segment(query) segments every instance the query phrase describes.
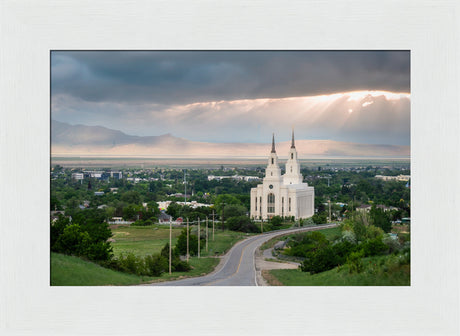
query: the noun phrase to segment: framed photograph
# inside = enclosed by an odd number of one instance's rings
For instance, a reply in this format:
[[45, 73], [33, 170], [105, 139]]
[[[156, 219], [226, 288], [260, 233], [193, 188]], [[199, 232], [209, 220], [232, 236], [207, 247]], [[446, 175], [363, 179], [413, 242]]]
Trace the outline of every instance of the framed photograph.
[[[149, 333], [190, 334], [343, 334], [458, 335], [458, 219], [458, 86], [458, 3], [425, 0], [413, 3], [363, 1], [282, 3], [277, 1], [208, 3], [187, 1], [118, 3], [103, 1], [88, 4], [20, 1], [3, 3], [1, 24], [2, 152], [2, 239], [1, 250], [2, 278], [0, 328], [6, 334], [142, 334]], [[355, 159], [372, 161], [349, 176], [373, 175], [375, 186], [395, 185], [397, 192], [408, 194], [399, 207], [408, 215], [390, 218], [392, 228], [401, 226], [410, 214], [410, 259], [393, 251], [400, 270], [411, 270], [406, 282], [335, 285], [287, 283], [292, 268], [266, 272], [241, 257], [257, 246], [241, 246], [233, 272], [253, 267], [270, 286], [226, 282], [240, 279], [231, 272], [207, 286], [143, 286], [132, 286], [134, 278], [155, 276], [131, 274], [126, 283], [99, 282], [91, 270], [91, 283], [82, 281], [86, 271], [74, 272], [78, 266], [65, 270], [68, 254], [101, 259], [110, 248], [127, 260], [133, 250], [153, 265], [163, 257], [163, 276], [173, 276], [175, 268], [201, 255], [193, 270], [198, 273], [205, 257], [224, 255], [224, 248], [212, 247], [212, 216], [215, 220], [214, 234], [228, 233], [230, 225], [250, 239], [288, 221], [308, 229], [309, 219], [331, 223], [348, 218], [345, 209], [366, 221], [367, 207], [385, 217], [395, 204], [381, 202], [363, 182], [348, 201], [340, 198], [359, 187], [342, 172]], [[160, 244], [144, 253], [126, 237], [135, 226], [164, 219]], [[174, 248], [187, 222], [186, 213], [198, 246], [195, 254], [178, 255], [173, 266]], [[117, 235], [109, 237], [81, 212], [94, 209], [94, 214], [105, 212], [104, 221], [128, 221], [129, 229], [115, 228]], [[363, 274], [373, 268], [378, 273], [390, 264], [362, 264], [364, 256], [357, 251], [346, 259], [347, 272], [336, 270], [336, 274]], [[203, 197], [209, 192], [216, 206], [207, 218], [192, 219], [187, 202], [211, 204]], [[233, 177], [242, 178], [248, 196], [235, 201], [226, 186], [238, 185]], [[69, 277], [66, 283], [53, 284], [52, 268], [59, 265]], [[209, 165], [205, 182], [200, 186], [191, 165]], [[359, 228], [349, 227], [334, 240], [358, 240]], [[152, 202], [171, 201], [181, 212], [169, 214], [163, 203], [153, 212]], [[58, 221], [67, 218], [62, 232], [50, 226], [50, 214]], [[374, 163], [377, 158], [398, 163], [389, 169]], [[313, 278], [316, 264], [298, 262]], [[244, 209], [245, 222], [225, 215]], [[294, 250], [296, 243], [284, 246], [281, 239], [278, 247]], [[236, 161], [249, 170], [234, 171]], [[400, 232], [396, 233], [396, 243], [405, 245]], [[158, 175], [142, 175], [142, 170], [157, 171]], [[318, 233], [307, 239], [323, 240]], [[331, 164], [341, 158], [341, 167]], [[286, 286], [273, 286], [277, 280]]]

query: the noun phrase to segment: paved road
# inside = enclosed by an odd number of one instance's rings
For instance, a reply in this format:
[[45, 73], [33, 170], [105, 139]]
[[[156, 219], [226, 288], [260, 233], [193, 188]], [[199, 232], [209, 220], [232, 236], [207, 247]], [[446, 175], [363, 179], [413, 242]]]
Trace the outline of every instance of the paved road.
[[205, 276], [165, 282], [150, 284], [156, 286], [257, 286], [255, 260], [255, 252], [258, 247], [266, 241], [276, 236], [282, 235], [295, 232], [320, 230], [337, 226], [337, 224], [328, 224], [319, 226], [282, 230], [275, 232], [271, 232], [250, 237], [236, 244], [222, 259], [215, 271]]

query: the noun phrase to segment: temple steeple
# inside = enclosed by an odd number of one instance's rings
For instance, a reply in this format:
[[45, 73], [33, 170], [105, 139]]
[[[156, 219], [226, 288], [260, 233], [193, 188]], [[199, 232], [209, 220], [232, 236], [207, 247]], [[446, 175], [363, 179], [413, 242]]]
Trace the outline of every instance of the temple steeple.
[[275, 148], [274, 135], [273, 133], [272, 140], [272, 148], [269, 156], [268, 165], [266, 171], [266, 178], [278, 180], [279, 179], [281, 179], [281, 170], [278, 164], [278, 159]]
[[303, 180], [303, 177], [300, 172], [300, 164], [297, 157], [297, 152], [295, 147], [294, 134], [294, 129], [292, 129], [292, 137], [291, 148], [290, 148], [288, 161], [286, 163], [286, 171], [283, 176], [285, 184], [301, 184]]

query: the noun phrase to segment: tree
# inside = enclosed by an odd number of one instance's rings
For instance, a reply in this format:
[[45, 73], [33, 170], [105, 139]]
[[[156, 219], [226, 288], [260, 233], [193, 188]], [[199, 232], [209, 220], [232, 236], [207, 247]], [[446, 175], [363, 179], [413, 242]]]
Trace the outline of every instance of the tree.
[[132, 190], [133, 191], [128, 191], [124, 193], [121, 197], [121, 200], [129, 204], [134, 204], [139, 205], [141, 202], [141, 198], [139, 192]]
[[217, 213], [221, 213], [222, 211], [222, 206], [223, 208], [225, 203], [225, 213], [227, 212], [227, 208], [230, 204], [239, 205], [242, 203], [235, 196], [228, 194], [222, 194], [217, 196], [214, 202], [215, 210], [216, 208]]
[[283, 221], [281, 217], [279, 216], [273, 216], [270, 220], [270, 224], [271, 224], [273, 229], [277, 229], [281, 227]]
[[[180, 255], [186, 255], [187, 251], [187, 229], [183, 229], [177, 240], [175, 248]], [[197, 235], [195, 235], [191, 234], [191, 228], [189, 228], [189, 253], [192, 257], [198, 254], [198, 239]], [[202, 247], [203, 245], [199, 246]]]
[[258, 228], [250, 218], [246, 216], [238, 216], [236, 217], [231, 217], [227, 219], [227, 226], [229, 230], [244, 232], [249, 232], [253, 233], [260, 232], [259, 228]]
[[224, 208], [224, 215], [226, 219], [233, 217], [245, 216], [247, 212], [247, 210], [244, 206], [235, 204], [229, 204], [231, 205], [226, 205]]
[[63, 233], [59, 237], [53, 247], [53, 250], [56, 252], [65, 254], [70, 255], [82, 256], [86, 254], [87, 249], [90, 244], [90, 237], [88, 233], [81, 230], [80, 226], [76, 224], [72, 224], [64, 228]]
[[390, 219], [383, 209], [373, 206], [370, 211], [370, 215], [372, 219], [373, 223], [374, 226], [379, 227], [385, 232], [387, 233], [391, 231], [392, 227]]

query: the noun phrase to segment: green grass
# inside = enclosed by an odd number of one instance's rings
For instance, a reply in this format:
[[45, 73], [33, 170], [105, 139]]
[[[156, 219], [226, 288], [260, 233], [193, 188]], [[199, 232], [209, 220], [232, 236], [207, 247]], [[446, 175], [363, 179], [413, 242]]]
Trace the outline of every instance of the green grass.
[[208, 233], [208, 251], [206, 251], [204, 242], [202, 245], [201, 253], [200, 251], [201, 256], [207, 256], [222, 255], [226, 253], [235, 243], [254, 234], [248, 234], [240, 232], [230, 231], [225, 231], [215, 230], [214, 242], [212, 239], [212, 228]]
[[194, 257], [189, 259], [189, 264], [194, 268], [188, 272], [174, 272], [170, 275], [169, 273], [165, 273], [158, 277], [152, 277], [150, 282], [158, 282], [191, 277], [195, 277], [208, 274], [213, 271], [218, 264], [220, 260], [219, 258], [208, 257], [206, 258], [200, 258]]
[[[113, 252], [115, 256], [131, 252], [136, 255], [140, 256], [144, 256], [159, 253], [166, 243], [169, 243], [169, 226], [163, 226], [153, 225], [155, 226], [137, 227], [132, 226], [130, 227], [120, 227], [116, 229], [112, 229], [113, 237], [111, 238], [116, 240], [110, 244], [113, 246]], [[177, 238], [180, 234], [182, 229], [178, 228], [172, 228], [172, 245], [176, 245]]]
[[118, 285], [136, 285], [146, 283], [170, 280], [181, 278], [198, 276], [209, 273], [216, 267], [220, 260], [217, 258], [190, 258], [190, 265], [194, 268], [188, 272], [175, 272], [170, 275], [166, 272], [159, 277], [140, 276], [119, 272], [102, 267], [94, 263], [75, 257], [55, 253], [51, 253], [51, 286], [95, 286]]
[[129, 285], [138, 284], [153, 279], [150, 277], [140, 277], [135, 275], [131, 275], [104, 268], [94, 263], [83, 260], [77, 257], [69, 256], [55, 253], [51, 253], [51, 271], [50, 273], [52, 286], [91, 286], [114, 285]]
[[[126, 254], [130, 252], [138, 256], [144, 256], [152, 254], [159, 253], [165, 244], [169, 242], [169, 227], [154, 225], [156, 226], [138, 227], [120, 227], [116, 229], [112, 229], [114, 242], [111, 243], [114, 255]], [[240, 232], [215, 230], [214, 241], [212, 239], [212, 227], [208, 231], [208, 251], [205, 250], [205, 243], [202, 241], [201, 256], [212, 256], [225, 254], [236, 242], [251, 235]], [[183, 228], [173, 228], [172, 233], [172, 246], [175, 246], [177, 239]], [[203, 226], [201, 229], [201, 238], [205, 238], [205, 231]], [[196, 235], [197, 231], [196, 226], [192, 228], [192, 234]]]
[[[288, 238], [293, 237], [299, 234], [300, 233], [295, 234], [291, 234], [280, 236], [275, 237], [266, 242], [262, 244], [260, 248], [261, 250], [265, 250], [273, 247], [277, 242], [285, 240]], [[334, 227], [336, 228], [331, 228], [320, 230], [320, 232], [324, 234], [328, 240], [332, 240], [338, 235], [340, 235], [341, 231], [339, 227]], [[304, 234], [305, 233], [301, 233], [300, 234]]]
[[382, 256], [363, 259], [364, 269], [361, 273], [354, 273], [350, 274], [348, 265], [344, 265], [340, 267], [324, 272], [312, 275], [308, 273], [298, 270], [273, 270], [269, 271], [270, 278], [273, 278], [283, 285], [288, 286], [410, 286], [410, 265], [399, 265], [396, 261], [395, 256]]

